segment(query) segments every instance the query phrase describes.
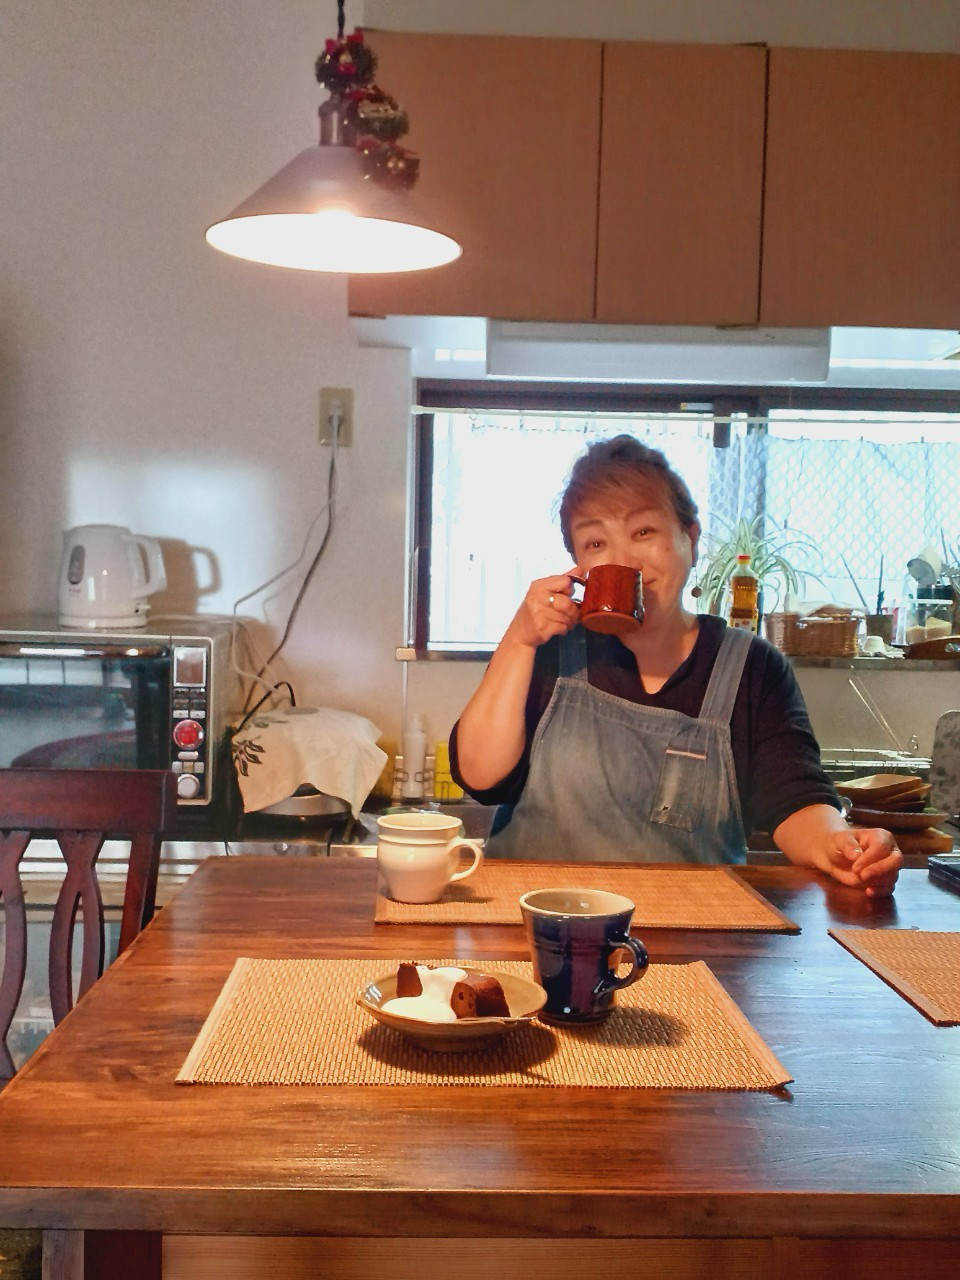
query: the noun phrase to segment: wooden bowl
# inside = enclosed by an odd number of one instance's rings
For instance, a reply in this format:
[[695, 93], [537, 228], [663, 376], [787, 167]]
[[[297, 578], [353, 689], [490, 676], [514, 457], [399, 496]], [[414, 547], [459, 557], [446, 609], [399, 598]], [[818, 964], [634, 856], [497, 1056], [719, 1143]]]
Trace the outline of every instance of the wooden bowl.
[[892, 832], [921, 831], [941, 826], [949, 818], [947, 814], [931, 808], [923, 809], [917, 812], [901, 811], [871, 808], [853, 804], [849, 816], [852, 821], [863, 826], [881, 828]]
[[901, 775], [890, 772], [873, 774], [854, 778], [836, 784], [836, 789], [839, 794], [847, 797], [855, 803], [874, 808], [887, 806], [889, 802], [920, 798], [929, 793], [930, 784], [925, 784], [918, 775]]
[[[546, 1003], [546, 992], [538, 983], [511, 973], [498, 972], [493, 975], [500, 981], [511, 1017], [467, 1018], [448, 1023], [422, 1021], [384, 1010], [382, 1006], [396, 996], [397, 974], [393, 972], [378, 977], [364, 987], [358, 997], [358, 1004], [378, 1022], [391, 1028], [422, 1048], [439, 1052], [463, 1052], [485, 1047], [532, 1019]], [[465, 972], [484, 973], [491, 971], [463, 965]]]

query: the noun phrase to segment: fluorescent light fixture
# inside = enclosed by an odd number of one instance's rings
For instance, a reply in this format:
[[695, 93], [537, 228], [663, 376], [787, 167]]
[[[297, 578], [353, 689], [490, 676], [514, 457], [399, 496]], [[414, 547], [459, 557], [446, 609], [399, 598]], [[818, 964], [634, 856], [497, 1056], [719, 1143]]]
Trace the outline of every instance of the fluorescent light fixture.
[[943, 370], [946, 362], [960, 356], [960, 352], [955, 354], [928, 360], [895, 359], [879, 358], [874, 359], [854, 357], [832, 359], [831, 368], [867, 369], [880, 370]]
[[960, 352], [960, 330], [839, 327], [833, 329], [831, 367], [844, 368], [943, 370], [947, 361], [955, 360]]
[[830, 329], [713, 328], [707, 327], [539, 324], [490, 320], [487, 335], [487, 372], [490, 376], [531, 379], [740, 384], [767, 382], [823, 382], [828, 378], [830, 362]]

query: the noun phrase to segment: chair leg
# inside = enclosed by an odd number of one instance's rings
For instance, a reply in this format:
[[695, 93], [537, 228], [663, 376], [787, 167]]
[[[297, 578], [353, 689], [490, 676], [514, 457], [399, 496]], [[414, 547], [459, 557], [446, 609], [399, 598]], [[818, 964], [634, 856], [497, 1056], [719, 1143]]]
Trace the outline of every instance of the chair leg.
[[86, 1231], [85, 1236], [84, 1259], [84, 1280], [157, 1280], [161, 1280], [162, 1266], [162, 1233], [126, 1231]]

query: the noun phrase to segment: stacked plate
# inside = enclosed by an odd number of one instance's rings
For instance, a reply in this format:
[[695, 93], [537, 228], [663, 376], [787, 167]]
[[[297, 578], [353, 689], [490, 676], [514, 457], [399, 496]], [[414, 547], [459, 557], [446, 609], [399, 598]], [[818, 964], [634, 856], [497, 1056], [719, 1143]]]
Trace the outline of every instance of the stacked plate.
[[882, 828], [893, 833], [903, 854], [932, 854], [950, 851], [953, 846], [952, 837], [937, 829], [947, 820], [949, 815], [926, 805], [932, 784], [923, 781], [919, 776], [890, 773], [878, 773], [850, 779], [835, 786], [839, 794], [849, 799], [852, 805], [848, 817], [857, 825]]

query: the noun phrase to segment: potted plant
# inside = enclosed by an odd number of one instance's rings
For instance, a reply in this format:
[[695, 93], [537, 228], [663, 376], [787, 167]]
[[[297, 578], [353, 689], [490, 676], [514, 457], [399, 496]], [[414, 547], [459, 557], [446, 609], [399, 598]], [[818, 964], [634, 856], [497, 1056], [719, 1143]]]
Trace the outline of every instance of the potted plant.
[[717, 520], [721, 530], [706, 535], [698, 564], [699, 585], [702, 592], [699, 604], [701, 611], [717, 614], [721, 612], [726, 591], [739, 554], [747, 554], [758, 579], [761, 597], [766, 590], [768, 600], [773, 594], [773, 610], [787, 594], [797, 595], [808, 577], [821, 581], [814, 569], [823, 563], [818, 546], [810, 536], [799, 531], [779, 526], [771, 519], [758, 515], [752, 521], [742, 517], [733, 523]]

